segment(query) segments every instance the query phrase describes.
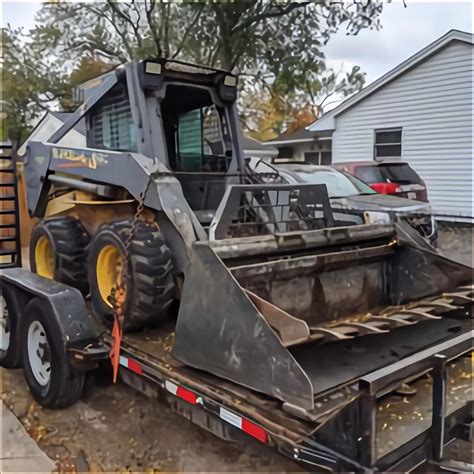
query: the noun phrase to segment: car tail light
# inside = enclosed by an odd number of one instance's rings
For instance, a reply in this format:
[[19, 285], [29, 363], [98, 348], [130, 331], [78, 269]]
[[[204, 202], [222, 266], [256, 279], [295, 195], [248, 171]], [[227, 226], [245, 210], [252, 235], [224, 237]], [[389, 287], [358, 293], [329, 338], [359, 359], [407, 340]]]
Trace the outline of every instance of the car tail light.
[[425, 202], [429, 202], [428, 194], [426, 186], [424, 182], [422, 182], [424, 189], [419, 191], [418, 195], [418, 199]]
[[373, 183], [369, 186], [378, 193], [387, 194], [393, 194], [401, 192], [402, 190], [398, 184], [396, 183], [387, 183], [382, 182], [378, 183]]

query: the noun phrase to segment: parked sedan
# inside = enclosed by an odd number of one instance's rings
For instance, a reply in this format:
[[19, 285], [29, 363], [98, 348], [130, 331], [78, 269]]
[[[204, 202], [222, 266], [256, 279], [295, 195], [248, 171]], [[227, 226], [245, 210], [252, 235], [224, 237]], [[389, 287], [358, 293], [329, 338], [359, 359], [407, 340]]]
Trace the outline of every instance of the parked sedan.
[[348, 208], [363, 211], [367, 221], [375, 223], [387, 223], [396, 215], [403, 215], [420, 233], [435, 246], [437, 238], [437, 227], [431, 211], [431, 207], [425, 202], [417, 201], [392, 195], [378, 193], [368, 185], [359, 179], [344, 171], [338, 171], [330, 167], [301, 164], [288, 164], [284, 165], [275, 165], [274, 168], [286, 183], [302, 183], [325, 184], [333, 207]]

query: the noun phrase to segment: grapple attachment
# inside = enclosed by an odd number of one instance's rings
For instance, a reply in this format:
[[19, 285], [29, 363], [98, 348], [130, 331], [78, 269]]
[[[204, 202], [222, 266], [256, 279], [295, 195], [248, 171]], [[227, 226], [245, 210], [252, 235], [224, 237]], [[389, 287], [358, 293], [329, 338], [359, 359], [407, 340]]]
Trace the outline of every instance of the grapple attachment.
[[367, 373], [445, 338], [468, 325], [466, 307], [473, 302], [472, 269], [443, 257], [431, 250], [409, 225], [401, 223], [394, 225], [361, 225], [279, 232], [250, 237], [230, 238], [194, 244], [189, 268], [184, 285], [177, 325], [173, 355], [180, 361], [307, 410], [313, 409], [315, 396], [356, 380]]

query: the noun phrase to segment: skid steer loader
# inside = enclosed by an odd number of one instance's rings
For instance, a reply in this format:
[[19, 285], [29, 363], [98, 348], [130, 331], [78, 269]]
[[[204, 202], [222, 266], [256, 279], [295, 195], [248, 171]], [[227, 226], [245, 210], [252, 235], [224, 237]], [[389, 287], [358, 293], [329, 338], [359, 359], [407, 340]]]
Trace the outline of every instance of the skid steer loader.
[[[366, 223], [367, 213], [349, 209], [332, 210], [325, 185], [279, 183], [277, 175], [264, 180], [245, 166], [236, 109], [237, 78], [228, 72], [162, 59], [131, 62], [80, 87], [83, 104], [47, 142], [30, 142], [24, 169], [29, 212], [42, 219], [31, 235], [30, 268], [39, 276], [12, 271], [1, 278], [6, 288], [17, 287], [36, 298], [47, 298], [59, 320], [64, 344], [76, 359], [92, 357], [91, 318], [104, 328], [112, 322], [118, 273], [123, 275], [125, 295], [123, 306], [125, 331], [120, 361], [126, 369], [156, 382], [167, 391], [241, 429], [250, 426], [236, 416], [237, 411], [261, 422], [250, 434], [260, 440], [273, 440], [285, 454], [295, 445], [294, 458], [331, 468], [393, 467], [408, 448], [401, 433], [396, 456], [388, 443], [376, 452], [378, 400], [433, 372], [433, 427], [407, 434], [412, 454], [422, 446], [424, 460], [435, 443], [437, 460], [446, 440], [444, 398], [446, 372], [455, 359], [464, 367], [472, 348], [471, 310], [473, 301], [472, 268], [441, 256], [404, 221], [387, 225]], [[43, 394], [56, 390], [52, 384], [34, 391], [43, 405], [66, 404], [77, 398], [78, 381], [69, 392], [63, 386], [56, 397]], [[472, 423], [472, 392], [451, 407], [450, 428]], [[87, 148], [62, 147], [55, 144], [83, 119], [87, 132]], [[37, 341], [46, 336], [31, 323], [40, 307], [31, 310], [24, 309], [31, 328], [23, 330], [27, 342], [38, 331]], [[100, 342], [110, 348], [110, 334], [101, 330]], [[16, 310], [26, 305], [13, 298]], [[197, 421], [214, 431], [212, 422]], [[419, 395], [422, 404], [431, 397]], [[29, 372], [34, 386], [35, 370]], [[25, 348], [24, 360], [32, 356]], [[195, 411], [185, 415], [194, 420]]]

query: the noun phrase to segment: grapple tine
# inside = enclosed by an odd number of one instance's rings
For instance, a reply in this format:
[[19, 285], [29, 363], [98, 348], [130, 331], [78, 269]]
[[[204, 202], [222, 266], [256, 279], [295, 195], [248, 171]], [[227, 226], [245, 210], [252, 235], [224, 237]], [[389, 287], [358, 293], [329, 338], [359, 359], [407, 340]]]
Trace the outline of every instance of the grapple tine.
[[406, 326], [414, 324], [416, 324], [416, 321], [411, 321], [404, 317], [400, 314], [395, 314], [385, 317], [380, 317], [383, 318], [389, 321], [392, 321], [396, 323], [400, 326]]
[[425, 305], [433, 307], [433, 311], [438, 309], [443, 312], [456, 310], [460, 309], [460, 307], [455, 305], [449, 304], [453, 301], [450, 299], [441, 298], [431, 301], [426, 301], [424, 300], [420, 302], [421, 305]]
[[376, 321], [389, 326], [392, 330], [392, 328], [396, 328], [401, 326], [405, 326], [412, 325], [413, 323], [409, 321], [404, 320], [400, 318], [395, 317], [374, 315], [370, 317], [370, 321]]
[[332, 327], [338, 330], [342, 328], [347, 327], [357, 331], [360, 335], [373, 334], [377, 334], [389, 332], [388, 330], [377, 327], [368, 323], [350, 322], [342, 323]]
[[471, 291], [466, 291], [462, 292], [453, 292], [443, 293], [443, 297], [449, 298], [455, 301], [456, 299], [461, 301], [464, 303], [469, 303], [474, 302], [474, 298], [472, 296], [468, 296], [473, 292]]
[[422, 320], [434, 320], [441, 319], [441, 316], [437, 316], [429, 313], [428, 311], [432, 309], [433, 308], [421, 308], [403, 309], [398, 312], [401, 314], [405, 314], [416, 317], [415, 318], [415, 319]]
[[310, 340], [319, 340], [319, 342], [326, 342], [338, 340], [344, 340], [353, 339], [353, 336], [349, 336], [339, 331], [332, 328], [331, 329], [320, 327], [310, 327], [311, 335]]

